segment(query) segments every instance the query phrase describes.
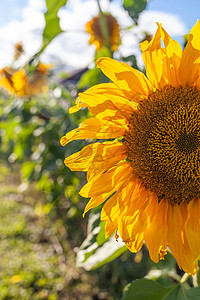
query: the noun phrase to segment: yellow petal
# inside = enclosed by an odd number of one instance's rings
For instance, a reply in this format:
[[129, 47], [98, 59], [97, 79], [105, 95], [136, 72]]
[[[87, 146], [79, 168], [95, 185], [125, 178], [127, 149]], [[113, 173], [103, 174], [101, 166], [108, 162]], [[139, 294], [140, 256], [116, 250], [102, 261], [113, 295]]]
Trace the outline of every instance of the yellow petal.
[[79, 100], [75, 102], [78, 103], [74, 106], [69, 108], [69, 114], [70, 114], [74, 113], [78, 111], [82, 108], [85, 108], [87, 106], [85, 104], [80, 102], [80, 99], [76, 99]]
[[189, 39], [187, 44], [183, 52], [183, 54], [179, 70], [179, 76], [181, 85], [190, 85], [190, 86], [195, 84], [199, 78], [200, 74], [199, 70], [200, 66], [200, 40], [199, 36], [200, 30], [200, 21], [198, 20], [197, 22], [191, 30], [189, 35]]
[[92, 197], [88, 203], [87, 204], [84, 211], [83, 216], [84, 217], [87, 212], [91, 209], [101, 204], [105, 201], [106, 201], [109, 196], [110, 196], [110, 192], [106, 193], [103, 193], [95, 197]]
[[165, 76], [167, 79], [168, 83], [175, 87], [178, 87], [180, 83], [179, 84], [178, 70], [180, 65], [182, 54], [182, 48], [180, 44], [176, 41], [172, 39], [171, 38], [163, 28], [160, 24], [159, 26], [161, 34], [161, 37], [165, 46], [166, 54], [164, 58], [163, 59], [163, 69]]
[[188, 217], [187, 221], [185, 225], [185, 229], [188, 242], [196, 258], [199, 257], [200, 259], [200, 238], [199, 240], [200, 234], [200, 199], [195, 199], [190, 202], [188, 206]]
[[131, 199], [132, 194], [136, 184], [137, 184], [134, 175], [130, 176], [129, 175], [129, 180], [124, 182], [124, 183], [117, 191], [105, 204], [102, 209], [101, 214], [101, 220], [104, 221], [114, 221], [120, 215], [124, 214], [129, 208], [129, 203]]
[[88, 145], [80, 151], [73, 154], [65, 159], [65, 164], [73, 171], [86, 171], [90, 168], [96, 173], [96, 169], [101, 172], [106, 171], [120, 161], [125, 159], [127, 155], [126, 151], [126, 147], [121, 143], [117, 142], [106, 142], [104, 143], [96, 143]]
[[117, 218], [116, 220], [112, 222], [106, 221], [105, 230], [105, 236], [106, 238], [110, 236], [112, 234], [117, 230], [118, 222]]
[[[166, 84], [170, 84], [173, 86], [178, 87], [179, 85], [178, 73], [178, 69], [180, 65], [182, 54], [182, 49], [178, 42], [174, 41], [167, 33], [160, 24], [157, 23], [158, 27], [156, 32], [153, 38], [150, 42], [145, 41], [139, 45], [143, 53], [143, 58], [146, 68], [147, 76], [156, 88], [163, 88]], [[161, 37], [165, 46], [163, 49], [161, 46]]]
[[166, 200], [162, 200], [157, 207], [157, 208], [151, 223], [150, 222], [149, 228], [145, 231], [144, 236], [145, 241], [151, 258], [154, 262], [158, 262], [160, 258], [160, 254], [162, 257], [162, 252], [159, 251], [165, 248], [167, 235], [167, 221], [168, 201]]
[[120, 137], [124, 135], [125, 130], [126, 129], [119, 125], [116, 125], [112, 122], [106, 121], [108, 120], [102, 121], [99, 120], [94, 117], [86, 120], [82, 123], [80, 127], [69, 132], [63, 137], [61, 138], [60, 142], [62, 146], [66, 146], [65, 145], [73, 140], [84, 139], [89, 138], [104, 139], [108, 139]]
[[131, 198], [130, 204], [126, 213], [128, 214], [126, 215], [133, 215], [137, 210], [141, 210], [145, 209], [149, 202], [149, 196], [151, 193], [149, 189], [147, 189], [143, 186], [141, 184], [138, 179], [138, 182], [136, 182], [135, 187], [132, 193]]
[[89, 89], [87, 92], [81, 93], [79, 95], [81, 103], [82, 104], [89, 109], [91, 113], [99, 119], [105, 119], [109, 120], [126, 118], [127, 120], [131, 113], [132, 114], [136, 107], [135, 108], [134, 104], [129, 101], [123, 96], [121, 96], [119, 92], [118, 95], [116, 91], [120, 91], [116, 87], [114, 92], [114, 88], [110, 88], [110, 90], [108, 86], [108, 91], [106, 92], [102, 92], [101, 88], [97, 89]]
[[163, 70], [163, 59], [165, 55], [165, 51], [161, 47], [161, 31], [159, 26], [153, 38], [150, 42], [146, 41], [145, 41], [140, 44], [140, 48], [142, 51], [142, 55], [143, 59], [146, 69], [146, 73], [148, 78], [155, 87], [160, 89], [161, 88], [167, 84], [167, 80], [164, 75]]
[[182, 269], [189, 274], [193, 275], [197, 272], [198, 263], [194, 254], [193, 249], [191, 249], [189, 244], [187, 240], [182, 237], [187, 237], [184, 233], [184, 225], [182, 211], [181, 206], [176, 205], [173, 206], [169, 204], [168, 230], [168, 239], [167, 237], [169, 247], [178, 264], [180, 269]]
[[139, 211], [139, 209], [133, 216], [129, 216], [125, 215], [119, 217], [118, 222], [118, 230], [120, 235], [122, 239], [126, 244], [126, 245], [131, 252], [138, 252], [141, 248], [143, 244], [144, 232], [147, 228], [148, 222], [147, 216], [144, 210]]
[[110, 78], [123, 93], [128, 99], [134, 102], [140, 102], [141, 99], [143, 99], [149, 95], [153, 88], [148, 80], [144, 75], [143, 73], [130, 67], [128, 64], [122, 63], [110, 58], [109, 58], [104, 57], [97, 60], [97, 66], [103, 71], [106, 76]]
[[88, 197], [98, 196], [99, 194], [104, 193], [110, 192], [110, 195], [119, 188], [130, 175], [132, 172], [132, 168], [130, 163], [125, 161], [126, 162], [121, 162], [116, 166], [112, 168], [105, 173], [102, 173], [97, 176], [93, 177], [86, 185], [84, 185], [80, 192], [80, 195], [87, 198]]
[[[101, 221], [107, 221], [107, 220], [112, 222], [113, 221], [118, 217], [119, 213], [119, 206], [117, 201], [118, 195], [117, 191], [112, 197], [107, 200], [102, 209], [101, 214]], [[119, 194], [121, 190], [122, 189], [119, 189]]]

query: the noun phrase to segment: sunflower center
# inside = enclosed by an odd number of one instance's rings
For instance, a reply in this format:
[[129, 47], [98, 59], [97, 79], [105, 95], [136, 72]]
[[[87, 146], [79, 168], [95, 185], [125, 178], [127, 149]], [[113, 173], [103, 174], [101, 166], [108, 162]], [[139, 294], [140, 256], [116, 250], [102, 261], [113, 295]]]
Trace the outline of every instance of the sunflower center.
[[[101, 23], [100, 16], [93, 18], [93, 20], [92, 29], [96, 37], [101, 40], [104, 40], [104, 36], [101, 27]], [[111, 36], [114, 28], [115, 23], [115, 19], [112, 15], [108, 15], [104, 14], [107, 25], [109, 37]]]
[[133, 172], [140, 178], [145, 186], [157, 194], [159, 201], [165, 197], [172, 205], [183, 202], [189, 203], [193, 199], [200, 197], [200, 100], [200, 91], [194, 87], [185, 87], [175, 88], [168, 86], [149, 95], [149, 97], [140, 103], [138, 108], [130, 118], [129, 125], [129, 129], [126, 133], [124, 139], [124, 144], [127, 146], [128, 156], [133, 168]]
[[186, 134], [188, 133], [184, 132], [180, 134], [177, 141], [177, 148], [183, 151], [189, 152], [192, 151], [196, 151], [198, 149], [199, 141], [198, 135], [194, 133]]

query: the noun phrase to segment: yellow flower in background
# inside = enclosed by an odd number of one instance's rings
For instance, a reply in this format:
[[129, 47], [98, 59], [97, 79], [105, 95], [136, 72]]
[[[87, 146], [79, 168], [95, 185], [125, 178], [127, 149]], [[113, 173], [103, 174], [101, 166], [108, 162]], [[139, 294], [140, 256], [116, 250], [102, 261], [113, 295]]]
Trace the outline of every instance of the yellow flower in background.
[[4, 68], [0, 70], [0, 86], [3, 87], [5, 87], [3, 88], [11, 93], [14, 93], [15, 91], [13, 85], [13, 83], [11, 79], [13, 71], [12, 69], [8, 68]]
[[11, 94], [15, 94], [18, 96], [24, 96], [26, 93], [27, 77], [24, 69], [17, 71], [11, 68], [7, 68], [7, 67], [0, 70], [0, 87], [4, 88], [7, 92]]
[[[101, 22], [101, 15], [98, 15], [86, 24], [86, 30], [90, 35], [89, 43], [95, 45], [97, 50], [98, 50], [107, 44], [107, 42], [102, 31]], [[104, 16], [106, 21], [109, 38], [109, 40], [110, 46], [113, 51], [116, 51], [121, 42], [120, 39], [120, 35], [119, 26], [116, 19], [110, 14], [106, 13]]]
[[13, 94], [20, 97], [25, 96], [31, 96], [39, 94], [39, 93], [47, 91], [48, 88], [46, 82], [47, 77], [49, 70], [51, 67], [51, 65], [47, 65], [40, 63], [39, 63], [37, 67], [35, 69], [32, 74], [28, 75], [24, 69], [16, 70], [7, 67], [0, 70], [0, 87], [4, 88], [8, 93]]
[[50, 64], [45, 64], [39, 63], [34, 72], [27, 82], [27, 94], [30, 95], [36, 95], [42, 92], [46, 92], [48, 89], [48, 87], [46, 81], [48, 73], [49, 75], [49, 71], [52, 67], [52, 65]]
[[15, 44], [14, 47], [14, 59], [17, 60], [24, 52], [24, 50], [22, 42], [19, 42]]
[[[101, 212], [101, 220], [106, 222], [106, 237], [117, 231], [130, 251], [139, 252], [145, 240], [151, 258], [155, 263], [164, 258], [169, 247], [180, 268], [191, 275], [196, 274], [200, 252], [200, 71], [200, 44], [199, 40], [200, 26], [200, 20], [191, 30], [187, 45], [183, 52], [180, 45], [170, 37], [159, 23], [153, 40], [140, 43], [147, 76], [125, 64], [109, 58], [100, 58], [97, 62], [98, 67], [110, 78], [113, 83], [100, 84], [79, 95], [76, 106], [72, 107], [70, 112], [75, 112], [83, 107], [87, 107], [94, 117], [87, 119], [79, 127], [66, 134], [60, 141], [63, 146], [73, 140], [89, 138], [102, 139], [110, 139], [108, 141], [89, 144], [80, 151], [66, 158], [64, 163], [73, 171], [87, 171], [87, 183], [80, 191], [81, 196], [91, 198], [86, 207], [84, 212], [105, 202]], [[161, 44], [161, 38], [163, 42], [163, 48]]]

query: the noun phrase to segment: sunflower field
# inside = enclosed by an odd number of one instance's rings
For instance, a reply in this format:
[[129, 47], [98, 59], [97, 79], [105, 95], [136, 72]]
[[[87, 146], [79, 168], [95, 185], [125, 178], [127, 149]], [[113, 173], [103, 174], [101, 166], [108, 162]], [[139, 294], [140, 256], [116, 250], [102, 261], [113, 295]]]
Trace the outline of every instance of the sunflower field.
[[[120, 2], [121, 9], [130, 22], [123, 28], [112, 9], [105, 10], [103, 1], [94, 1], [98, 11], [81, 30], [86, 33], [88, 46], [92, 49], [90, 63], [82, 67], [68, 70], [62, 65], [43, 59], [49, 48], [64, 31], [60, 23], [60, 12], [69, 5], [67, 0], [45, 0], [45, 10], [43, 14], [45, 25], [42, 32], [40, 48], [26, 60], [22, 59], [26, 51], [23, 39], [14, 45], [12, 61], [0, 70], [0, 164], [1, 168], [0, 237], [0, 299], [30, 300], [34, 299], [63, 300], [144, 300], [200, 300], [200, 273], [198, 263], [200, 256], [200, 44], [199, 40], [200, 20], [182, 39], [181, 44], [171, 38], [162, 24], [158, 23], [153, 37], [147, 29], [141, 30], [138, 24], [139, 16], [148, 6], [148, 0], [125, 0]], [[131, 53], [122, 50], [125, 34], [137, 41], [138, 50]]]

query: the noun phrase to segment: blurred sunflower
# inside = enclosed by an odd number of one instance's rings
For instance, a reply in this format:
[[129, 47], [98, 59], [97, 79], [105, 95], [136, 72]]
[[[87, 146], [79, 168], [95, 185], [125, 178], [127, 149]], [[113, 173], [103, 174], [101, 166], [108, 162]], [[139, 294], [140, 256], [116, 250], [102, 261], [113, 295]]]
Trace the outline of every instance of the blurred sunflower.
[[[85, 29], [86, 27], [86, 30], [90, 35], [89, 43], [95, 45], [97, 50], [98, 50], [109, 43], [110, 47], [111, 47], [112, 51], [116, 51], [121, 42], [120, 39], [120, 35], [119, 26], [117, 21], [111, 14], [107, 13], [106, 13], [102, 15], [100, 15], [100, 14], [87, 23], [86, 24]], [[104, 31], [103, 30], [101, 22], [102, 22], [102, 18], [105, 18], [105, 22], [107, 26], [108, 41], [106, 40]]]
[[15, 44], [14, 47], [14, 60], [17, 60], [24, 52], [24, 50], [22, 42], [19, 42]]
[[[90, 209], [106, 201], [101, 212], [101, 220], [106, 222], [106, 237], [117, 231], [130, 251], [139, 252], [145, 240], [151, 258], [155, 263], [164, 258], [169, 247], [180, 268], [191, 275], [196, 274], [200, 252], [200, 84], [200, 45], [199, 41], [200, 21], [191, 29], [187, 45], [183, 51], [180, 45], [170, 37], [160, 24], [152, 40], [140, 43], [147, 76], [125, 64], [109, 58], [101, 58], [97, 61], [97, 65], [113, 82], [92, 87], [88, 91], [81, 93], [76, 105], [72, 107], [70, 112], [74, 112], [86, 106], [95, 117], [87, 119], [79, 127], [66, 134], [60, 141], [63, 146], [73, 140], [89, 138], [105, 139], [110, 141], [90, 144], [78, 152], [65, 159], [65, 164], [73, 171], [87, 171], [87, 178], [88, 182], [80, 191], [81, 196], [91, 198], [85, 209], [85, 213]], [[160, 47], [162, 38], [164, 47]]]
[[5, 90], [11, 94], [14, 94], [20, 97], [25, 96], [32, 96], [38, 94], [47, 90], [48, 88], [46, 84], [46, 81], [49, 70], [51, 67], [51, 65], [47, 65], [40, 63], [39, 63], [32, 73], [28, 74], [25, 70], [25, 69], [16, 70], [11, 68], [6, 67], [0, 70], [0, 87], [4, 88]]

